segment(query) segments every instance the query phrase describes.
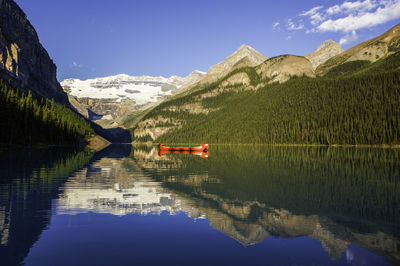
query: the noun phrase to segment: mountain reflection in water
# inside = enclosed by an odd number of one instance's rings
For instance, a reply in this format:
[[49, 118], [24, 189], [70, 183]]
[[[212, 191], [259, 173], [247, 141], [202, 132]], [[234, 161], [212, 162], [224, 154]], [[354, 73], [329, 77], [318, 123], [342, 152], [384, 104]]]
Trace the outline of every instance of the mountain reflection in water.
[[[367, 265], [363, 249], [385, 257], [387, 261], [396, 264], [400, 263], [399, 238], [400, 234], [400, 174], [399, 151], [390, 149], [363, 149], [347, 148], [242, 146], [239, 153], [231, 146], [213, 146], [211, 158], [186, 154], [159, 154], [157, 148], [150, 147], [112, 146], [93, 156], [88, 165], [70, 173], [68, 178], [58, 184], [58, 196], [48, 196], [56, 199], [53, 203], [54, 215], [71, 215], [87, 213], [106, 213], [122, 216], [133, 213], [143, 215], [167, 213], [172, 215], [182, 213], [193, 219], [207, 219], [210, 226], [222, 232], [245, 246], [258, 245], [270, 236], [286, 238], [308, 237], [319, 241], [326, 254], [334, 261], [341, 259], [352, 265]], [[0, 227], [4, 240], [6, 225], [12, 210], [0, 206]]]
[[[156, 148], [134, 149], [129, 157], [118, 159], [102, 158], [91, 165], [92, 169], [85, 169], [69, 179], [62, 190], [57, 209], [59, 213], [71, 213], [92, 211], [110, 213], [120, 215], [131, 213], [147, 214], [167, 211], [171, 213], [184, 212], [193, 218], [208, 218], [210, 225], [236, 240], [245, 246], [257, 244], [269, 236], [292, 237], [306, 236], [319, 240], [326, 253], [334, 260], [339, 259], [351, 243], [387, 257], [392, 261], [400, 260], [398, 233], [399, 229], [398, 219], [399, 189], [397, 151], [387, 150], [373, 150], [310, 148], [247, 148], [239, 152], [227, 151], [227, 147], [217, 147], [213, 152], [215, 161], [202, 161], [189, 155], [181, 154], [168, 154], [161, 157]], [[394, 199], [389, 205], [385, 199]], [[346, 255], [351, 257], [348, 250]]]

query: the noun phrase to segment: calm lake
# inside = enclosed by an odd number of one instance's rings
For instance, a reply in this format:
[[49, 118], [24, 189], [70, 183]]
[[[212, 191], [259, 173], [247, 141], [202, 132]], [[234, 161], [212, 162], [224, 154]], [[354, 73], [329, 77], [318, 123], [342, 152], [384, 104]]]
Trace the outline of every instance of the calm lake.
[[208, 154], [158, 154], [157, 148], [125, 145], [113, 145], [96, 154], [56, 148], [7, 151], [0, 151], [0, 265], [225, 265], [400, 265], [400, 149], [360, 148], [240, 146], [211, 146]]

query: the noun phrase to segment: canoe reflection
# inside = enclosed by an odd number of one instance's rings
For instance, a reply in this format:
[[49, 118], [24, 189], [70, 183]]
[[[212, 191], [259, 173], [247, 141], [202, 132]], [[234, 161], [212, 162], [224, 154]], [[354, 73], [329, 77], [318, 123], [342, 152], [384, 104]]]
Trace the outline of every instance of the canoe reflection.
[[179, 151], [163, 150], [159, 150], [158, 154], [160, 157], [164, 155], [165, 154], [171, 154], [169, 153], [178, 154], [188, 154], [197, 155], [201, 157], [202, 158], [207, 158], [209, 157], [209, 153], [208, 152], [200, 151]]

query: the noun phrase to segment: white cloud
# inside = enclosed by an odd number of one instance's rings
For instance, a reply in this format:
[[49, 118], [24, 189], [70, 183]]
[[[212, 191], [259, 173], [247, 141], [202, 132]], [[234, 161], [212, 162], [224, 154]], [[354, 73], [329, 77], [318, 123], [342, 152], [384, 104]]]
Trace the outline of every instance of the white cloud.
[[319, 10], [323, 8], [323, 6], [317, 6], [307, 11], [303, 11], [303, 12], [299, 14], [299, 16], [306, 17], [308, 16], [310, 19], [311, 24], [315, 26], [316, 25], [323, 20], [323, 16], [322, 13], [318, 12]]
[[357, 12], [364, 12], [370, 10], [372, 10], [378, 6], [378, 2], [375, 0], [367, 0], [363, 1], [357, 1], [353, 2], [345, 1], [343, 4], [339, 5], [335, 5], [327, 9], [326, 12], [328, 15], [343, 14], [348, 14], [356, 11]]
[[378, 7], [375, 11], [371, 12], [367, 12], [360, 14], [351, 14], [345, 17], [340, 18], [336, 19], [329, 19], [323, 22], [315, 28], [321, 32], [337, 32], [348, 33], [357, 30], [365, 28], [369, 28], [378, 25], [382, 24], [395, 19], [400, 18], [400, 0], [395, 1], [390, 1], [390, 4], [383, 7]]
[[352, 31], [352, 33], [350, 34], [348, 34], [342, 37], [339, 42], [340, 45], [344, 45], [344, 44], [353, 42], [357, 40], [358, 38], [356, 31]]
[[290, 35], [286, 37], [285, 40], [287, 40], [287, 41], [291, 39], [292, 39], [292, 35], [291, 37]]
[[310, 17], [310, 23], [314, 26], [315, 26], [322, 21], [323, 21], [323, 16], [322, 18], [321, 14], [317, 13], [315, 14], [314, 15]]
[[293, 21], [291, 20], [293, 19], [288, 19], [288, 21], [287, 25], [288, 25], [287, 29], [290, 30], [300, 30], [304, 28], [304, 24], [300, 21], [301, 22], [297, 25], [295, 25]]
[[317, 6], [302, 12], [292, 18], [288, 19], [287, 30], [299, 30], [304, 29], [307, 34], [319, 32], [321, 33], [328, 32], [338, 32], [344, 34], [340, 41], [341, 44], [352, 42], [357, 39], [357, 31], [363, 29], [370, 28], [400, 18], [400, 0], [365, 0], [347, 1], [347, 0], [340, 4], [334, 5], [329, 7]]
[[307, 11], [304, 11], [299, 14], [301, 16], [311, 16], [319, 12], [316, 12], [324, 7], [322, 6], [318, 6], [316, 7], [315, 7]]
[[279, 30], [281, 28], [279, 27], [280, 23], [279, 22], [275, 22], [273, 25], [272, 29], [275, 31], [275, 30]]

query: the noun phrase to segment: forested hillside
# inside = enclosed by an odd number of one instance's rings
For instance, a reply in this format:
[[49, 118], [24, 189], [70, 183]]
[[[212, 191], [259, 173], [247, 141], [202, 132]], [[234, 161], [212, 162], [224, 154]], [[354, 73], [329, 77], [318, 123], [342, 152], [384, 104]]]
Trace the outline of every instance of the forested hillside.
[[[192, 93], [165, 102], [146, 115], [136, 129], [132, 130], [135, 139], [139, 141], [152, 140], [165, 143], [256, 143], [279, 144], [310, 144], [393, 145], [400, 145], [400, 51], [386, 58], [372, 63], [361, 61], [350, 62], [333, 68], [323, 77], [312, 78], [306, 77], [293, 77], [285, 83], [270, 83], [262, 80], [258, 73], [247, 68], [234, 71], [246, 73], [250, 80], [249, 84], [231, 84], [223, 86], [229, 74], [225, 78], [201, 88], [194, 89]], [[264, 82], [260, 88], [259, 82]]]
[[27, 95], [11, 88], [0, 79], [0, 113], [1, 117], [0, 122], [0, 144], [9, 145], [65, 144], [76, 145], [83, 142], [89, 138], [94, 132], [89, 123], [83, 118], [75, 113], [71, 109], [44, 98], [38, 99], [34, 98], [30, 92]]

